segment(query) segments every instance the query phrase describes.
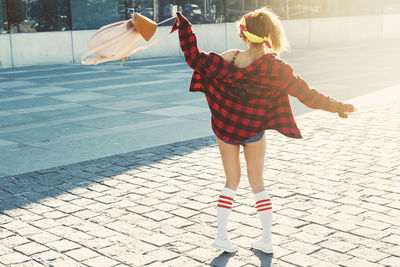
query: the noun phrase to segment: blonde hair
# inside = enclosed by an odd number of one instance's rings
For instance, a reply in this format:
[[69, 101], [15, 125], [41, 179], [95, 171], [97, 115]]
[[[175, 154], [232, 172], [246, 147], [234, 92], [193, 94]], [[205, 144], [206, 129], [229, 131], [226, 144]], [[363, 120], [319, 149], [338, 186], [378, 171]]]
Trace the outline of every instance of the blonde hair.
[[[273, 51], [279, 54], [281, 52], [288, 50], [289, 46], [289, 43], [286, 37], [284, 29], [282, 24], [278, 16], [270, 10], [266, 8], [253, 11], [259, 15], [246, 18], [246, 25], [249, 32], [261, 37], [266, 37], [270, 43]], [[246, 38], [242, 32], [239, 33], [242, 38]], [[263, 45], [262, 43], [258, 45]]]

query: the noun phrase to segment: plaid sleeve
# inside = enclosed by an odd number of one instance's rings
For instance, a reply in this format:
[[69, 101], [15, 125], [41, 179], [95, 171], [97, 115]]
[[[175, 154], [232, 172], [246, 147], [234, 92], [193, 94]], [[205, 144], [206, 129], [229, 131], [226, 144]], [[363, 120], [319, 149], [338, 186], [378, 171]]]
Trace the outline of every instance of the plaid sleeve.
[[346, 105], [341, 102], [336, 101], [328, 96], [321, 93], [314, 89], [310, 89], [307, 83], [302, 79], [296, 75], [295, 75], [291, 66], [281, 61], [280, 67], [276, 67], [280, 82], [280, 88], [290, 95], [295, 97], [304, 104], [309, 107], [315, 109], [319, 109], [334, 113], [340, 113], [346, 111], [353, 111], [352, 105]]
[[225, 78], [229, 71], [229, 63], [225, 61], [222, 57], [215, 53], [207, 53], [199, 50], [197, 43], [197, 39], [194, 33], [193, 34], [192, 26], [188, 20], [179, 12], [177, 14], [179, 18], [180, 24], [179, 29], [179, 33], [180, 45], [185, 57], [187, 64], [199, 74], [210, 78], [214, 78], [221, 79]]

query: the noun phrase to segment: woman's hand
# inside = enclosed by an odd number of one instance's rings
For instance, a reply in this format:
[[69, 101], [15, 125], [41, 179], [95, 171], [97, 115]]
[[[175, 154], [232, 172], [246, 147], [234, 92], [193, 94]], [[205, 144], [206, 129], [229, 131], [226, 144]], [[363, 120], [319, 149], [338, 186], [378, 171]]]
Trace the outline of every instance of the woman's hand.
[[338, 112], [339, 117], [344, 118], [346, 118], [353, 113], [357, 111], [357, 110], [353, 105], [349, 104], [344, 104], [343, 109], [343, 110], [347, 110], [345, 111]]

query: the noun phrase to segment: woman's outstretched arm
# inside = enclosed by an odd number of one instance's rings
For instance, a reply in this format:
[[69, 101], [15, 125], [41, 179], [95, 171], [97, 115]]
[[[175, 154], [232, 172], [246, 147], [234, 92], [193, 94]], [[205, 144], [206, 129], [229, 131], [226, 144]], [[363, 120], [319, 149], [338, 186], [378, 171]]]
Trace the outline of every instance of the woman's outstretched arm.
[[180, 46], [184, 54], [187, 64], [193, 69], [200, 74], [212, 78], [224, 78], [228, 73], [229, 63], [224, 60], [221, 56], [215, 53], [207, 53], [203, 51], [200, 51], [197, 45], [197, 38], [192, 30], [192, 26], [188, 20], [179, 12], [177, 14], [177, 20], [175, 21], [174, 28], [178, 28], [179, 32]]
[[304, 104], [309, 107], [315, 109], [319, 109], [334, 113], [338, 113], [339, 116], [343, 118], [347, 118], [350, 114], [356, 111], [353, 105], [349, 104], [345, 104], [341, 102], [335, 100], [321, 93], [314, 89], [310, 89], [307, 83], [302, 79], [296, 75], [295, 75], [291, 66], [283, 62], [282, 61], [280, 68], [276, 70], [278, 72], [280, 88], [286, 92], [290, 95], [295, 97]]

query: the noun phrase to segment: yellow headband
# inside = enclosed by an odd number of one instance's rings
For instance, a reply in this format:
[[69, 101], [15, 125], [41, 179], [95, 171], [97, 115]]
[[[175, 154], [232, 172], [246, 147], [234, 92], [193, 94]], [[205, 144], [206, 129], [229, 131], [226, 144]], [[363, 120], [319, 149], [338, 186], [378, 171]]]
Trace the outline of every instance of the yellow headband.
[[249, 41], [255, 43], [265, 43], [269, 49], [271, 46], [269, 42], [267, 37], [261, 37], [252, 33], [249, 32], [246, 25], [246, 18], [255, 17], [259, 15], [258, 11], [254, 13], [250, 13], [244, 16], [243, 17], [240, 24], [240, 29]]

